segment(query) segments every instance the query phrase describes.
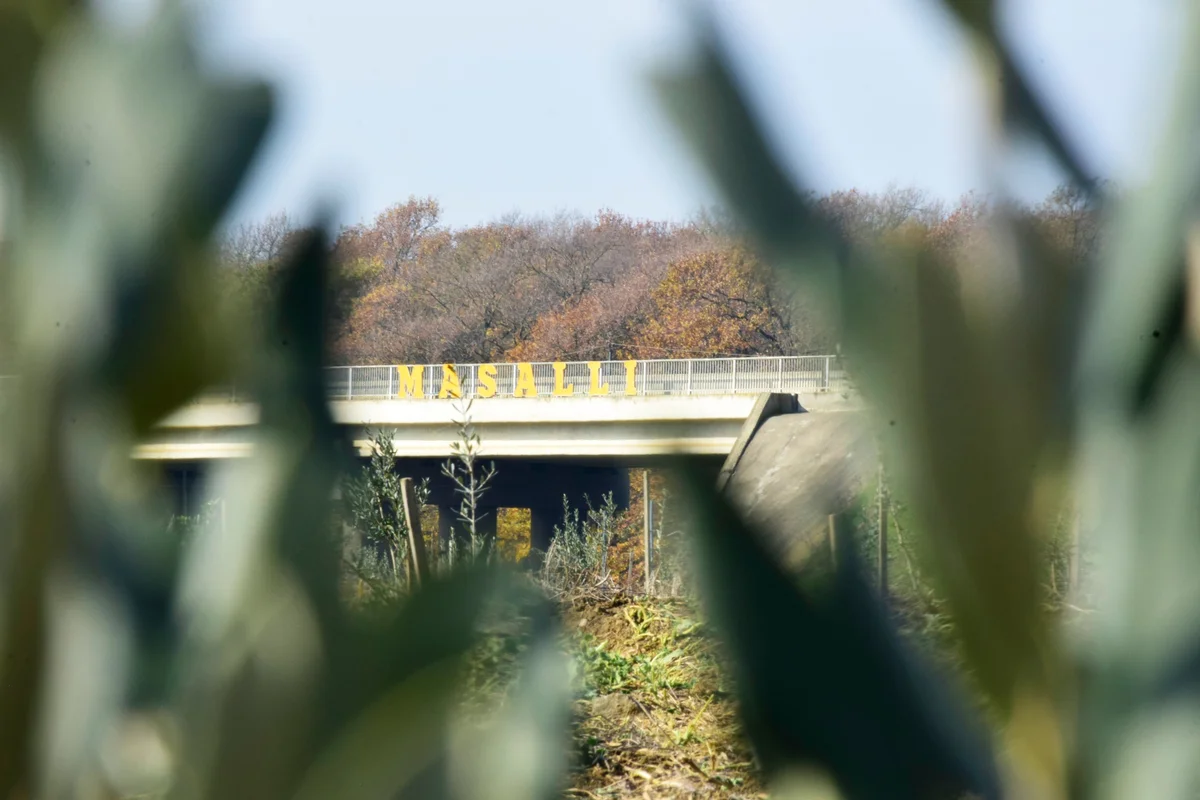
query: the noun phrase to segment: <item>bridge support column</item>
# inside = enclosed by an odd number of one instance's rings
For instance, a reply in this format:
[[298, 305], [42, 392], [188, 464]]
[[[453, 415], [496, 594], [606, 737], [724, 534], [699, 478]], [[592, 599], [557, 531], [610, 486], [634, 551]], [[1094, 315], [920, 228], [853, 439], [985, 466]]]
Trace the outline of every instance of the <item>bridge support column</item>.
[[531, 550], [537, 550], [544, 553], [548, 550], [554, 534], [554, 525], [561, 520], [562, 510], [561, 506], [549, 506], [547, 507], [531, 509]]
[[204, 480], [203, 465], [193, 464], [167, 466], [162, 473], [171, 499], [171, 513], [178, 516], [194, 516], [200, 512], [203, 500]]

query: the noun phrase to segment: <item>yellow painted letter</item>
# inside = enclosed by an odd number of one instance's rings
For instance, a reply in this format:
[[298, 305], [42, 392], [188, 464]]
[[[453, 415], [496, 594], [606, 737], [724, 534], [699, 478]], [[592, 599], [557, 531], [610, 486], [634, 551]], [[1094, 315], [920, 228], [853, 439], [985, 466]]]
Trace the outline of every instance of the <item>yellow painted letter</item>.
[[517, 366], [517, 378], [514, 393], [514, 397], [536, 397], [537, 393], [536, 384], [531, 363], [519, 363]]
[[588, 364], [590, 372], [590, 380], [589, 395], [596, 396], [607, 395], [609, 392], [609, 385], [601, 382], [601, 370], [602, 364], [598, 361], [590, 361]]
[[626, 369], [626, 380], [625, 395], [637, 395], [636, 382], [636, 373], [637, 361], [631, 360], [623, 362]]
[[574, 384], [565, 384], [565, 372], [566, 366], [565, 362], [554, 362], [553, 365], [555, 379], [552, 394], [555, 396], [572, 396], [574, 393]]
[[403, 366], [396, 367], [399, 376], [397, 394], [398, 398], [408, 397], [423, 398], [423, 365], [418, 365], [413, 367]]
[[438, 395], [439, 399], [454, 398], [456, 399], [461, 397], [461, 385], [454, 364], [443, 364], [443, 377], [440, 391]]
[[478, 381], [479, 383], [478, 396], [482, 398], [487, 398], [494, 397], [497, 392], [497, 367], [493, 364], [481, 364], [478, 369]]

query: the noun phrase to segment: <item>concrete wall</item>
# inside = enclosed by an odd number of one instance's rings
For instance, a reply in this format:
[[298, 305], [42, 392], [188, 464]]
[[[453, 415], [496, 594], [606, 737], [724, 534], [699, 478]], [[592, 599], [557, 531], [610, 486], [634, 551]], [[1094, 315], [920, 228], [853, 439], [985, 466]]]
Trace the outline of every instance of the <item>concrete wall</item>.
[[828, 515], [845, 511], [874, 477], [878, 462], [877, 448], [868, 422], [863, 413], [851, 410], [777, 415], [764, 419], [747, 441], [734, 465], [728, 465], [722, 475], [723, 489], [754, 526], [772, 539], [789, 561], [801, 562], [817, 547], [825, 546]]

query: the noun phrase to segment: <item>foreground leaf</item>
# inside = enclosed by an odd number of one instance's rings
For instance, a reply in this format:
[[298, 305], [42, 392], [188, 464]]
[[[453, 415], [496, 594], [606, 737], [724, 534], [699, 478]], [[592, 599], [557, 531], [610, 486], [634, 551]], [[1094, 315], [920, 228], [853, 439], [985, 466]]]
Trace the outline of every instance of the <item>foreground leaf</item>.
[[956, 797], [968, 791], [985, 798], [1000, 798], [1000, 779], [985, 741], [957, 702], [900, 642], [878, 601], [860, 577], [849, 544], [838, 553], [842, 562], [830, 597], [817, 598], [799, 589], [721, 494], [715, 494], [690, 465], [682, 465], [683, 487], [695, 517], [699, 583], [708, 613], [731, 653], [746, 727], [769, 777], [811, 761], [829, 771], [849, 798], [901, 798]]

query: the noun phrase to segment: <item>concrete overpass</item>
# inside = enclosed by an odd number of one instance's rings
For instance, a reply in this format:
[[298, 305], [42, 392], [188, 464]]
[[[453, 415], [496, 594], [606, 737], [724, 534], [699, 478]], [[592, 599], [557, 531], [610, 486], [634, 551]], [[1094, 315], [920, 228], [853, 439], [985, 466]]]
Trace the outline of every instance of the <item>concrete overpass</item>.
[[[820, 404], [849, 390], [837, 356], [798, 356], [634, 361], [551, 362], [333, 367], [326, 370], [332, 413], [365, 456], [369, 429], [391, 430], [401, 456], [415, 458], [449, 457], [458, 405], [467, 398], [473, 402], [471, 417], [492, 458], [584, 458], [645, 459], [675, 453], [720, 456], [727, 453], [755, 398], [765, 393], [793, 394], [806, 398], [806, 405]], [[156, 433], [136, 449], [135, 457], [162, 460], [209, 460], [250, 455], [249, 431], [257, 423], [257, 408], [235, 389], [212, 393], [160, 423]]]
[[[471, 398], [470, 418], [482, 443], [482, 459], [497, 462], [497, 478], [485, 501], [489, 508], [531, 508], [534, 545], [544, 545], [561, 513], [563, 497], [580, 507], [585, 495], [594, 502], [611, 491], [620, 506], [628, 504], [628, 468], [652, 467], [679, 453], [710, 458], [718, 468], [733, 449], [761, 397], [768, 393], [796, 395], [807, 409], [838, 403], [849, 388], [836, 356], [546, 363], [336, 367], [326, 370], [332, 416], [364, 458], [370, 454], [370, 432], [380, 429], [391, 434], [401, 461], [396, 468], [415, 478], [430, 478], [434, 503], [447, 519], [455, 497], [440, 469], [457, 437], [455, 424], [464, 400]], [[192, 513], [202, 492], [204, 474], [212, 461], [251, 456], [258, 408], [236, 389], [211, 393], [162, 421], [134, 450], [134, 458], [161, 463], [175, 493], [177, 513]]]

